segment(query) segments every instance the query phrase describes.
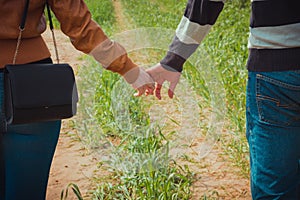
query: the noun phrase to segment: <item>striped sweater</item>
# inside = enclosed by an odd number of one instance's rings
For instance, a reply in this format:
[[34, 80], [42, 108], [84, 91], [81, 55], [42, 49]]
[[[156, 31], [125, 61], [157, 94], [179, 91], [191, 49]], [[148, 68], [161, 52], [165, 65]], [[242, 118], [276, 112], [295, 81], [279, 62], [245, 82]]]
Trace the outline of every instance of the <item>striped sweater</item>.
[[[279, 71], [300, 69], [300, 0], [252, 0], [252, 10], [250, 22], [250, 32], [248, 44], [249, 50], [249, 55], [247, 65], [248, 71]], [[176, 30], [176, 34], [172, 42], [166, 55], [161, 62], [162, 66], [166, 68], [170, 67], [175, 70], [181, 72], [185, 61], [192, 55], [217, 19], [224, 6], [225, 0], [188, 0], [184, 15]]]

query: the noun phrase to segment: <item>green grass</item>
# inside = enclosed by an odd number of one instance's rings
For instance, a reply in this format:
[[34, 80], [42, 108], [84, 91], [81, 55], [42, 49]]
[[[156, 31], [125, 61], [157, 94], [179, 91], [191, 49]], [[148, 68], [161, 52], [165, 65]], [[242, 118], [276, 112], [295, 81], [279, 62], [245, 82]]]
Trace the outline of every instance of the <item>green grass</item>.
[[59, 199], [63, 200], [67, 200], [68, 198], [70, 188], [71, 189], [73, 193], [74, 193], [78, 200], [83, 200], [83, 198], [79, 188], [76, 184], [72, 183], [71, 183], [65, 188], [67, 189], [62, 190], [61, 194], [61, 198]]
[[[193, 175], [188, 168], [177, 165], [175, 161], [169, 158], [169, 145], [166, 138], [161, 132], [159, 127], [154, 127], [150, 125], [149, 117], [145, 112], [149, 106], [143, 99], [133, 97], [133, 90], [118, 76], [108, 71], [103, 70], [95, 61], [89, 59], [88, 67], [83, 68], [84, 72], [80, 77], [84, 79], [89, 79], [89, 82], [82, 81], [79, 87], [82, 94], [87, 94], [92, 84], [96, 93], [89, 93], [88, 98], [83, 98], [80, 108], [81, 112], [84, 116], [77, 121], [78, 129], [84, 127], [88, 130], [81, 130], [89, 144], [94, 149], [101, 149], [104, 141], [110, 145], [109, 158], [105, 162], [112, 175], [104, 181], [100, 179], [97, 188], [93, 194], [93, 199], [189, 199], [190, 193], [190, 186], [193, 179]], [[92, 116], [87, 114], [92, 112]], [[120, 98], [113, 98], [116, 96]]]
[[115, 166], [110, 168], [112, 171], [113, 177], [110, 182], [99, 183], [97, 190], [94, 193], [94, 199], [133, 199], [159, 199], [163, 200], [176, 199], [189, 199], [190, 195], [190, 188], [193, 178], [192, 174], [187, 167], [183, 168], [175, 163], [175, 161], [169, 159], [168, 150], [168, 144], [162, 144], [165, 139], [162, 134], [157, 135], [157, 131], [152, 129], [148, 129], [145, 135], [128, 135], [117, 148], [119, 148], [114, 155], [112, 155], [110, 166]]
[[[245, 93], [247, 74], [246, 68], [248, 27], [249, 27], [250, 1], [230, 0], [225, 5], [224, 9], [220, 15], [218, 20], [208, 35], [204, 40], [200, 48], [210, 59], [215, 68], [216, 76], [220, 77], [225, 93], [226, 111], [225, 118], [227, 122], [227, 131], [231, 134], [229, 138], [222, 138], [225, 145], [225, 150], [233, 160], [235, 165], [241, 168], [241, 173], [245, 176], [249, 174], [248, 148], [245, 136]], [[129, 17], [133, 18], [138, 27], [158, 27], [175, 29], [182, 16], [186, 2], [185, 0], [176, 1], [172, 0], [152, 1], [143, 0], [139, 1], [129, 0], [122, 0], [123, 4]], [[205, 102], [198, 102], [201, 107], [209, 106], [211, 99], [211, 92], [207, 86], [202, 73], [187, 61], [183, 74], [185, 78], [189, 80], [193, 88], [200, 96], [204, 97]], [[206, 60], [204, 58], [199, 62], [205, 64]]]
[[114, 31], [115, 27], [114, 25], [115, 25], [116, 20], [114, 10], [112, 3], [112, 0], [101, 0], [101, 2], [93, 0], [85, 0], [85, 2], [90, 10], [92, 14], [92, 18], [97, 22], [98, 22], [101, 27], [102, 27], [106, 34], [110, 34]]
[[[108, 71], [103, 70], [101, 66], [90, 58], [83, 58], [88, 61], [86, 66], [81, 68], [79, 72], [79, 90], [81, 95], [79, 105], [80, 115], [76, 123], [86, 142], [91, 148], [101, 153], [104, 147], [109, 147], [109, 158], [105, 163], [110, 174], [107, 178], [99, 178], [97, 188], [93, 193], [93, 199], [189, 199], [191, 195], [190, 187], [193, 181], [193, 174], [187, 166], [181, 166], [169, 157], [169, 139], [160, 127], [151, 125], [147, 110], [151, 106], [145, 99], [132, 97], [133, 91], [119, 76]], [[200, 48], [208, 55], [215, 68], [216, 76], [220, 78], [224, 90], [226, 110], [225, 118], [228, 131], [232, 137], [221, 138], [225, 150], [244, 175], [248, 174], [248, 147], [244, 136], [245, 128], [245, 96], [246, 74], [245, 66], [247, 55], [247, 38], [250, 3], [238, 0], [230, 0], [226, 5], [218, 21], [204, 41]], [[175, 29], [180, 20], [187, 0], [142, 0], [138, 1], [132, 0], [122, 0], [126, 15], [132, 19], [135, 28], [144, 27], [153, 27]], [[91, 10], [94, 18], [108, 35], [114, 35], [116, 23], [115, 15], [111, 0], [104, 0], [100, 2], [89, 0], [85, 1]], [[206, 83], [205, 74], [195, 67], [192, 62], [187, 62], [183, 75], [189, 82], [193, 90], [203, 97], [203, 101], [197, 103], [203, 108], [211, 106], [212, 92]], [[164, 51], [156, 57], [160, 58], [164, 56]], [[209, 199], [205, 195], [202, 199]]]
[[125, 11], [128, 17], [132, 18], [137, 27], [153, 27], [168, 28], [175, 29], [182, 16], [183, 11], [185, 7], [186, 1], [180, 0], [164, 0], [160, 1], [156, 0], [152, 1], [146, 0], [141, 0], [137, 1], [131, 0], [122, 0], [122, 3], [125, 9]]
[[[77, 121], [77, 127], [83, 134], [86, 143], [93, 149], [100, 150], [105, 146], [109, 146], [109, 150], [108, 159], [104, 161], [111, 175], [104, 180], [99, 179], [97, 188], [93, 193], [93, 199], [189, 199], [190, 193], [190, 185], [194, 177], [187, 167], [182, 167], [173, 160], [169, 158], [168, 152], [169, 144], [159, 128], [151, 126], [149, 117], [146, 111], [150, 106], [143, 98], [133, 98], [133, 89], [121, 78], [117, 75], [105, 70], [97, 63], [90, 58], [85, 58], [88, 62], [87, 66], [81, 68], [79, 72], [79, 76], [82, 81], [79, 81], [80, 99], [79, 108], [81, 115]], [[113, 34], [115, 24], [115, 20], [111, 1], [105, 1], [97, 3], [94, 1], [87, 1], [88, 6], [92, 8], [92, 13], [97, 12], [95, 19], [109, 35]], [[94, 8], [102, 6], [103, 12]], [[103, 15], [108, 15], [112, 17], [106, 18]]]
[[247, 53], [247, 44], [249, 20], [250, 8], [250, 2], [245, 2], [238, 0], [230, 0], [225, 6], [217, 22], [203, 42], [204, 47], [215, 63], [216, 70], [221, 74], [222, 80], [226, 93], [227, 112], [226, 117], [229, 121], [227, 129], [232, 135], [229, 140], [224, 139], [226, 151], [234, 161], [234, 164], [240, 168], [243, 175], [248, 176], [249, 171], [248, 148], [245, 136], [245, 105], [247, 72], [246, 67]]

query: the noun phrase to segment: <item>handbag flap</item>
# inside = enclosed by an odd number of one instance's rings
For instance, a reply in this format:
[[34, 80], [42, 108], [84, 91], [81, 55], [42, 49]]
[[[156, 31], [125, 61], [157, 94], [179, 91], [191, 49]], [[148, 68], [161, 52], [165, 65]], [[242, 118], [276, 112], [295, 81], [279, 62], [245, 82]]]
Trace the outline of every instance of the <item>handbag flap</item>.
[[78, 97], [75, 80], [74, 74], [72, 68], [67, 64], [21, 64], [17, 65], [6, 65], [5, 70], [5, 74], [10, 82], [9, 84], [11, 88], [11, 97], [15, 107], [24, 108], [31, 108], [43, 106], [48, 107], [59, 105], [65, 105], [79, 102], [78, 101]]

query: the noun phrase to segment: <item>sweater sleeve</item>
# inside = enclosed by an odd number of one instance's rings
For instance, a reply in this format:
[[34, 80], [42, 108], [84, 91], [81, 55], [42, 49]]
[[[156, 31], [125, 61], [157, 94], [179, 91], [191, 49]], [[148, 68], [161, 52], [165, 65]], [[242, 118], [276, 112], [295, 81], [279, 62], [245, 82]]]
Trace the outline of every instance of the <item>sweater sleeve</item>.
[[183, 65], [186, 61], [196, 50], [213, 25], [214, 25], [218, 17], [224, 6], [225, 0], [188, 0], [185, 12], [177, 28], [176, 33], [167, 53], [165, 57], [162, 59], [161, 64], [164, 68], [174, 70], [181, 72], [183, 68]]
[[107, 69], [120, 74], [123, 75], [132, 69], [136, 66], [128, 57], [125, 49], [121, 45], [116, 42], [110, 40], [106, 35], [101, 28], [96, 22], [92, 20], [91, 14], [87, 6], [84, 2], [84, 0], [49, 0], [49, 3], [53, 12], [60, 23], [61, 28], [62, 32], [68, 36], [76, 49], [91, 55], [100, 63]]

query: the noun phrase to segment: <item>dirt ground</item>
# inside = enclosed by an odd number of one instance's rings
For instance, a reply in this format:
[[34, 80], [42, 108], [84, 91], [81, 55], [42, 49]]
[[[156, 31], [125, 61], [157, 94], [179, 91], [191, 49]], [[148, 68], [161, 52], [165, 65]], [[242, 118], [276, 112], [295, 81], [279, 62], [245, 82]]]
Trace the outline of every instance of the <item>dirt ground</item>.
[[[83, 144], [79, 140], [76, 130], [72, 128], [72, 119], [63, 120], [62, 128], [50, 172], [47, 191], [47, 200], [59, 200], [62, 190], [65, 190], [69, 183], [73, 183], [79, 186], [83, 196], [87, 196], [88, 192], [93, 186], [92, 178], [95, 176], [95, 171], [97, 171], [97, 160], [95, 156], [85, 148]], [[73, 68], [76, 75], [78, 66], [82, 64], [83, 60], [78, 59], [83, 54], [75, 50], [68, 38], [59, 31], [55, 31], [55, 34], [59, 51], [60, 63], [69, 63]], [[54, 49], [50, 30], [47, 30], [43, 35], [52, 54], [54, 55]], [[69, 190], [69, 200], [76, 199], [74, 194]], [[53, 56], [52, 56], [55, 63], [55, 56]]]

